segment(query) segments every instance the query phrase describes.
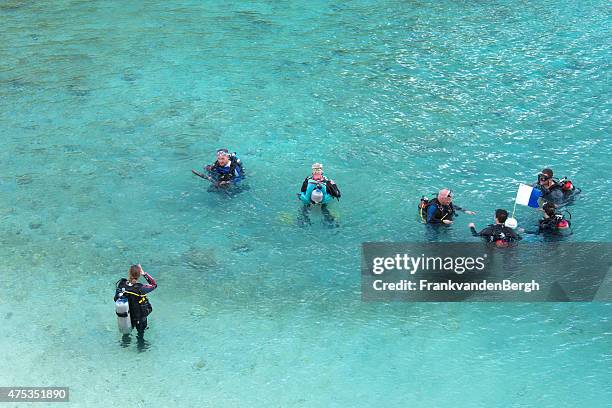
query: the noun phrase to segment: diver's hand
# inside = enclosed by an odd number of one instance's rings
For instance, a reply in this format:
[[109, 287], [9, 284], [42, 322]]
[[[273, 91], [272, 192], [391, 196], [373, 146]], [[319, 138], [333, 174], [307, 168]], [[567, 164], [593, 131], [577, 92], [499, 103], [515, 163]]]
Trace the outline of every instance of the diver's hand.
[[220, 181], [218, 184], [219, 186], [224, 185], [226, 185], [230, 183], [229, 181]]
[[210, 171], [212, 169], [212, 165], [206, 165], [205, 168], [206, 171]]
[[476, 212], [468, 210], [465, 210], [464, 213], [470, 215], [475, 215], [476, 213]]
[[453, 221], [449, 220], [442, 220], [443, 223], [447, 225], [449, 225], [453, 223]]
[[137, 264], [137, 266], [140, 272], [140, 275], [143, 276], [145, 275], [145, 273], [141, 265], [139, 264]]
[[468, 224], [468, 228], [475, 228], [475, 223], [472, 222]]

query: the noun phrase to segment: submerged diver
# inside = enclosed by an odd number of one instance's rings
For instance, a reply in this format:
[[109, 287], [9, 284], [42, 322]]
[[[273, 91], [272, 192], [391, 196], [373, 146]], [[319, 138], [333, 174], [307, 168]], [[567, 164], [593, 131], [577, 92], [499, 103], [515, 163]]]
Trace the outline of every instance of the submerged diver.
[[543, 209], [544, 213], [543, 218], [539, 222], [538, 229], [534, 231], [529, 231], [523, 230], [524, 233], [538, 235], [538, 234], [553, 235], [564, 235], [571, 232], [571, 215], [568, 211], [564, 211], [569, 215], [569, 219], [566, 219], [563, 213], [557, 211], [557, 208], [553, 202], [544, 203]]
[[522, 239], [519, 235], [515, 233], [512, 229], [504, 225], [504, 224], [508, 218], [508, 212], [503, 209], [496, 209], [494, 219], [494, 224], [491, 224], [479, 232], [476, 231], [475, 223], [470, 223], [468, 226], [471, 231], [473, 236], [478, 236], [483, 238], [486, 242], [493, 243], [499, 247], [505, 247], [512, 243]]
[[220, 188], [221, 187], [238, 186], [244, 180], [245, 176], [244, 166], [239, 158], [237, 157], [235, 152], [231, 153], [226, 149], [219, 149], [216, 153], [216, 160], [212, 165], [208, 165], [204, 168], [207, 174], [203, 174], [193, 170], [191, 171], [196, 175], [212, 182], [214, 187]]
[[448, 225], [453, 223], [453, 217], [457, 215], [457, 211], [461, 211], [466, 214], [472, 215], [477, 214], [473, 211], [467, 210], [453, 204], [452, 201], [453, 196], [451, 190], [445, 188], [440, 190], [436, 198], [430, 200], [423, 196], [419, 205], [419, 214], [423, 223], [432, 224], [446, 224]]
[[322, 213], [327, 224], [335, 227], [339, 226], [335, 219], [328, 209], [327, 205], [333, 198], [340, 199], [341, 193], [337, 185], [333, 180], [326, 178], [323, 174], [323, 165], [315, 162], [312, 166], [312, 175], [306, 178], [302, 184], [301, 191], [298, 195], [299, 198], [304, 204], [301, 209], [301, 217], [297, 219], [300, 225], [306, 224], [311, 224], [309, 213], [312, 207], [320, 205]]
[[[152, 307], [147, 298], [146, 295], [157, 288], [157, 284], [153, 277], [143, 270], [140, 264], [130, 266], [128, 278], [122, 278], [116, 284], [116, 289], [114, 300], [116, 303], [116, 312], [118, 319], [119, 328], [123, 335], [123, 340], [124, 344], [129, 344], [129, 338], [132, 328], [136, 328], [138, 334], [137, 337], [139, 346], [143, 345], [144, 341], [144, 332], [148, 324], [147, 317], [152, 311]], [[137, 282], [141, 275], [145, 278], [148, 284], [142, 284]]]
[[580, 193], [580, 189], [575, 187], [571, 181], [564, 177], [560, 180], [553, 179], [553, 171], [549, 168], [544, 168], [538, 175], [538, 182], [532, 186], [542, 191], [542, 199], [544, 203], [551, 202], [557, 205], [561, 205], [569, 203], [575, 196]]

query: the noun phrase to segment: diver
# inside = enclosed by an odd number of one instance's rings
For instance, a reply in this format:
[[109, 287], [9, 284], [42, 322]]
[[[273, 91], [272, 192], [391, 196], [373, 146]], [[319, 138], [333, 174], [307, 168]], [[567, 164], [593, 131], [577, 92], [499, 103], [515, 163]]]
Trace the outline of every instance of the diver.
[[[148, 325], [147, 317], [152, 311], [152, 307], [148, 300], [146, 295], [157, 288], [157, 284], [153, 277], [143, 270], [140, 264], [130, 266], [128, 277], [120, 279], [116, 284], [116, 289], [114, 300], [116, 303], [116, 312], [118, 319], [119, 328], [123, 335], [123, 342], [124, 346], [129, 344], [131, 328], [136, 328], [139, 348], [144, 345], [144, 332]], [[142, 284], [137, 281], [142, 276], [149, 284]]]
[[[551, 202], [546, 202], [542, 208], [544, 212], [543, 218], [539, 222], [538, 229], [534, 231], [529, 231], [523, 230], [524, 233], [538, 235], [538, 234], [553, 235], [563, 235], [567, 233], [571, 233], [571, 215], [568, 211], [558, 212], [555, 204]], [[568, 218], [565, 217], [564, 213], [568, 214]]]
[[491, 224], [479, 232], [476, 231], [475, 223], [469, 223], [468, 227], [470, 228], [472, 235], [482, 237], [486, 242], [493, 243], [499, 247], [506, 247], [512, 243], [522, 239], [518, 234], [504, 224], [508, 218], [508, 212], [503, 209], [496, 209], [494, 220], [494, 224]]
[[538, 175], [538, 182], [532, 186], [542, 191], [542, 199], [544, 203], [551, 202], [557, 205], [561, 205], [568, 204], [576, 195], [580, 193], [580, 189], [575, 187], [572, 182], [565, 177], [560, 180], [553, 179], [553, 171], [549, 168], [544, 168]]
[[473, 215], [477, 214], [473, 211], [467, 210], [453, 204], [452, 201], [453, 196], [451, 190], [445, 188], [440, 190], [436, 198], [430, 200], [423, 196], [418, 208], [421, 221], [428, 224], [445, 224], [449, 225], [453, 223], [453, 217], [457, 215], [457, 211], [460, 211], [466, 214]]
[[242, 163], [235, 153], [230, 153], [228, 149], [219, 149], [216, 153], [216, 161], [212, 164], [205, 167], [206, 174], [203, 174], [194, 170], [191, 171], [196, 175], [204, 179], [210, 180], [214, 187], [219, 188], [223, 187], [226, 188], [233, 185], [238, 187], [245, 177], [245, 171]]
[[304, 180], [301, 188], [301, 192], [297, 194], [303, 204], [298, 222], [298, 225], [311, 224], [309, 214], [312, 207], [316, 206], [320, 206], [324, 219], [328, 226], [335, 227], [339, 226], [336, 220], [327, 207], [328, 203], [335, 198], [339, 201], [341, 193], [336, 183], [332, 180], [324, 176], [322, 163], [314, 163], [312, 166], [312, 174]]

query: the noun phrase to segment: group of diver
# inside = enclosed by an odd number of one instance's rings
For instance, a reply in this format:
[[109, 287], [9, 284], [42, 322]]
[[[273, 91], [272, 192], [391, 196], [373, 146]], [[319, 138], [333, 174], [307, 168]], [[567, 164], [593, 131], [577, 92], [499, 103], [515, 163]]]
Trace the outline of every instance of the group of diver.
[[[310, 212], [313, 207], [320, 207], [326, 226], [339, 227], [338, 223], [328, 208], [328, 204], [334, 199], [339, 200], [341, 196], [341, 192], [335, 181], [325, 177], [322, 163], [314, 163], [311, 168], [312, 172], [310, 176], [306, 177], [297, 196], [303, 204], [297, 221], [299, 226], [311, 225]], [[204, 173], [192, 169], [192, 173], [203, 179], [210, 181], [211, 185], [208, 191], [221, 191], [228, 192], [232, 189], [237, 192], [247, 188], [244, 183], [245, 177], [245, 167], [235, 152], [230, 152], [227, 148], [217, 150], [215, 163], [203, 167]]]
[[[129, 344], [130, 331], [136, 328], [139, 348], [143, 346], [143, 334], [147, 326], [147, 316], [153, 311], [146, 295], [157, 287], [156, 281], [137, 264], [130, 267], [128, 278], [124, 278], [117, 282], [115, 293], [116, 311], [120, 331], [123, 335], [124, 346]], [[517, 230], [527, 234], [537, 234], [556, 235], [571, 230], [571, 214], [562, 208], [572, 203], [580, 189], [576, 188], [571, 181], [565, 178], [558, 180], [553, 177], [553, 171], [549, 168], [544, 168], [538, 175], [538, 180], [532, 187], [540, 191], [540, 203], [543, 215], [535, 229], [529, 231], [522, 229]], [[340, 200], [341, 192], [335, 181], [325, 177], [322, 163], [313, 163], [311, 175], [304, 179], [300, 191], [297, 195], [302, 205], [298, 220], [298, 225], [311, 224], [309, 213], [313, 207], [319, 207], [327, 225], [337, 228], [338, 224], [328, 208], [328, 204], [335, 199]], [[195, 175], [211, 182], [211, 189], [225, 191], [232, 188], [243, 188], [245, 177], [244, 165], [235, 153], [231, 153], [228, 149], [218, 149], [214, 163], [204, 167], [204, 172], [192, 171]], [[430, 199], [423, 196], [418, 206], [419, 217], [422, 223], [442, 227], [452, 224], [459, 211], [472, 216], [476, 213], [453, 204], [453, 192], [445, 187]], [[471, 234], [499, 247], [505, 247], [523, 238], [515, 231], [517, 227], [516, 222], [505, 209], [495, 209], [494, 222], [478, 232], [474, 223], [468, 224]], [[147, 284], [138, 283], [140, 276], [146, 280]]]
[[[558, 180], [553, 177], [554, 173], [551, 168], [545, 168], [538, 175], [538, 181], [531, 186], [540, 191], [540, 200], [542, 216], [538, 223], [537, 228], [532, 230], [518, 229], [522, 233], [535, 235], [542, 234], [550, 236], [563, 235], [571, 232], [571, 214], [562, 208], [572, 203], [581, 190], [573, 185], [571, 181], [566, 178]], [[423, 196], [418, 206], [418, 210], [421, 221], [426, 224], [451, 224], [458, 211], [471, 215], [476, 215], [473, 211], [467, 210], [453, 204], [453, 195], [451, 190], [444, 188], [432, 199]], [[509, 217], [509, 213], [504, 209], [495, 209], [494, 222], [478, 232], [474, 223], [469, 223], [468, 226], [473, 236], [481, 237], [486, 241], [501, 247], [507, 246], [522, 239], [516, 231], [516, 220]]]
[[[532, 186], [540, 191], [543, 215], [536, 230], [527, 231], [523, 229], [519, 231], [529, 234], [556, 234], [570, 229], [571, 224], [569, 211], [561, 212], [559, 208], [571, 204], [579, 191], [568, 178], [555, 179], [552, 169], [546, 167], [538, 175], [538, 181]], [[335, 181], [325, 177], [322, 163], [313, 163], [311, 176], [306, 177], [297, 196], [303, 204], [298, 217], [298, 225], [302, 226], [312, 224], [309, 214], [313, 207], [320, 207], [326, 225], [337, 228], [338, 224], [327, 205], [334, 199], [340, 200], [341, 192]], [[211, 182], [211, 190], [226, 190], [230, 188], [244, 188], [245, 172], [244, 165], [235, 152], [231, 153], [228, 149], [217, 149], [215, 162], [204, 167], [204, 173], [192, 170], [194, 174]], [[424, 224], [437, 224], [450, 225], [459, 211], [474, 216], [476, 212], [454, 205], [452, 191], [444, 187], [433, 199], [422, 197], [418, 207], [420, 218]], [[473, 222], [468, 225], [473, 235], [482, 237], [487, 241], [507, 244], [521, 239], [507, 211], [503, 209], [496, 209], [494, 223], [477, 233]]]
[[[147, 318], [153, 309], [146, 295], [156, 289], [157, 284], [154, 278], [142, 269], [140, 264], [130, 266], [127, 278], [123, 278], [116, 283], [114, 298], [119, 329], [122, 334], [122, 346], [127, 347], [131, 340], [130, 334], [134, 328], [137, 333], [137, 344], [140, 351], [145, 348], [144, 333], [148, 326]], [[328, 204], [334, 199], [340, 200], [341, 194], [340, 190], [335, 181], [324, 176], [323, 165], [315, 162], [312, 166], [312, 173], [303, 181], [300, 191], [297, 195], [302, 204], [299, 221], [300, 225], [311, 224], [309, 216], [310, 210], [317, 205], [320, 209], [328, 226], [337, 227], [338, 223], [328, 209]], [[205, 166], [203, 172], [192, 170], [193, 174], [211, 182], [210, 191], [223, 191], [227, 192], [231, 189], [240, 191], [246, 188], [243, 182], [245, 178], [245, 170], [243, 164], [236, 154], [231, 152], [227, 149], [217, 149], [215, 162]], [[138, 282], [141, 277], [148, 282], [144, 284]]]

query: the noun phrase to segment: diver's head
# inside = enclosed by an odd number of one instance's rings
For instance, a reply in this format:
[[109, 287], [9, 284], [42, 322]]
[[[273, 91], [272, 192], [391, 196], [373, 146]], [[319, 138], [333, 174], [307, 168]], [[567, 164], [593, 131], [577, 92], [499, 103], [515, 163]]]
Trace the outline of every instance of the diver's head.
[[320, 188], [316, 188], [312, 191], [311, 195], [311, 199], [314, 203], [318, 203], [317, 204], [322, 202], [324, 197], [322, 190]]
[[443, 205], [449, 205], [452, 201], [452, 191], [446, 188], [445, 188], [441, 190], [440, 190], [437, 197], [439, 203]]
[[496, 209], [495, 214], [495, 223], [498, 224], [504, 224], [508, 218], [508, 213], [506, 210], [502, 209]]
[[548, 168], [544, 168], [538, 175], [538, 184], [544, 186], [549, 186], [554, 183], [553, 182], [553, 173], [552, 169]]
[[138, 280], [141, 274], [141, 269], [139, 265], [131, 265], [130, 270], [129, 268], [129, 273], [128, 277], [130, 282], [134, 282]]
[[217, 161], [221, 166], [225, 166], [228, 164], [230, 156], [228, 149], [220, 149], [216, 151]]
[[555, 216], [556, 208], [555, 204], [551, 202], [548, 202], [543, 205], [544, 217], [547, 218], [551, 218]]
[[313, 179], [318, 180], [322, 180], [323, 178], [323, 165], [320, 163], [314, 163], [312, 166], [312, 175]]

